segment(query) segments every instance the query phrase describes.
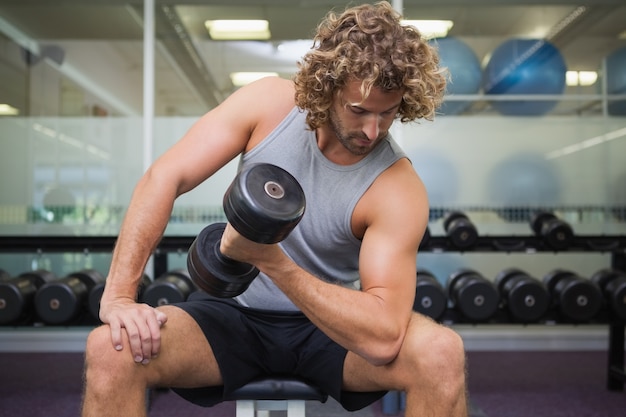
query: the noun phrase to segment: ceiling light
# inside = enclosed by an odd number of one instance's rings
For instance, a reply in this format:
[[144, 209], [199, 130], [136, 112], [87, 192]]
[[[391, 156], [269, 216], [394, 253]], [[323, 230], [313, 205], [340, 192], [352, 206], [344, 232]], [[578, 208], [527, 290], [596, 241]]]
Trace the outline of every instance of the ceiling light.
[[598, 76], [597, 72], [593, 71], [566, 71], [566, 82], [567, 86], [589, 86], [594, 84], [597, 80]]
[[270, 76], [278, 76], [278, 73], [274, 72], [235, 72], [230, 74], [231, 82], [237, 87], [241, 87], [259, 79]]
[[578, 86], [578, 72], [576, 71], [567, 71], [566, 74], [566, 85], [569, 86]]
[[416, 27], [424, 37], [429, 38], [436, 38], [445, 37], [449, 31], [453, 26], [453, 21], [447, 20], [403, 20], [402, 24], [406, 25], [410, 25]]
[[588, 86], [592, 85], [597, 81], [598, 75], [596, 71], [579, 71], [579, 84], [582, 86]]
[[206, 20], [205, 26], [212, 40], [266, 40], [270, 39], [271, 35], [269, 28], [269, 22], [266, 20]]
[[16, 108], [8, 104], [0, 104], [0, 116], [6, 116], [4, 115], [11, 116], [18, 115], [20, 111]]

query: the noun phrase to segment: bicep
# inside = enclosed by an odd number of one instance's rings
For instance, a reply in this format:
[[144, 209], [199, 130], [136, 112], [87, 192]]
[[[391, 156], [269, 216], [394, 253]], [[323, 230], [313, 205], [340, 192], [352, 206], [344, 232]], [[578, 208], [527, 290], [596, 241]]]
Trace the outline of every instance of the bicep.
[[409, 236], [405, 228], [388, 228], [381, 225], [380, 227], [372, 226], [367, 229], [362, 244], [359, 265], [361, 281], [361, 290], [380, 298], [387, 308], [397, 314], [407, 313], [412, 307], [415, 294], [416, 282], [416, 265], [417, 247], [419, 239]]
[[184, 136], [156, 161], [153, 167], [153, 171], [167, 175], [171, 181], [175, 181], [177, 185], [177, 194], [179, 195], [192, 189], [216, 172], [243, 151], [250, 136], [249, 121], [234, 117], [231, 103], [227, 101], [203, 116], [186, 132]]
[[412, 308], [416, 285], [417, 251], [428, 221], [428, 205], [426, 193], [420, 180], [416, 177], [399, 183], [400, 187], [395, 189], [388, 184], [380, 188], [384, 194], [376, 196], [377, 208], [373, 209], [368, 226], [363, 236], [359, 265], [362, 290], [377, 295], [397, 313], [408, 313]]

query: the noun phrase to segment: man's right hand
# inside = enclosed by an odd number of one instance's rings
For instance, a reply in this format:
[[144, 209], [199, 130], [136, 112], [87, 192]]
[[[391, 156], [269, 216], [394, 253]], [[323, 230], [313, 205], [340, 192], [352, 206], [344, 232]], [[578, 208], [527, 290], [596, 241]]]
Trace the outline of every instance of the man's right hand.
[[102, 298], [99, 316], [102, 322], [108, 324], [110, 328], [113, 347], [120, 352], [123, 348], [123, 328], [126, 332], [134, 362], [146, 364], [159, 353], [160, 345], [160, 329], [167, 321], [166, 314], [146, 304], [140, 304], [129, 298], [116, 298], [108, 301]]

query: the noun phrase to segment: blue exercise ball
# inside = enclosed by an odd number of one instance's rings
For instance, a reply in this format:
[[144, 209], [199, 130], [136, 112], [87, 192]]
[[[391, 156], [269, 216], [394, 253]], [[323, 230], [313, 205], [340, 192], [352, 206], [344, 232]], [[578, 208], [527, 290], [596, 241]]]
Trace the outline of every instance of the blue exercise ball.
[[508, 221], [528, 221], [530, 217], [529, 207], [548, 207], [560, 204], [562, 184], [557, 168], [547, 160], [542, 154], [531, 152], [520, 152], [512, 155], [502, 160], [493, 167], [488, 176], [487, 184], [488, 196], [489, 201], [497, 207], [502, 207], [499, 211], [501, 217]]
[[[512, 39], [504, 42], [494, 50], [483, 73], [483, 89], [485, 94], [520, 95], [545, 94], [549, 95], [560, 94], [564, 91], [567, 68], [563, 57], [557, 48], [549, 42], [539, 39]], [[542, 115], [553, 109], [559, 101], [491, 101], [492, 106], [503, 115], [514, 115], [531, 116]]]
[[[626, 47], [622, 47], [608, 55], [606, 61], [607, 93], [610, 94], [626, 94]], [[610, 115], [617, 115], [621, 116], [626, 115], [626, 100], [614, 100], [608, 102], [608, 111]]]
[[[450, 79], [447, 86], [447, 95], [462, 94], [477, 94], [480, 90], [482, 75], [481, 65], [475, 53], [465, 42], [453, 37], [446, 37], [444, 38], [437, 38], [429, 41], [438, 48], [440, 60], [440, 65], [447, 68], [450, 74]], [[471, 105], [471, 101], [453, 101], [445, 100], [438, 112], [444, 115], [455, 115], [462, 112]]]
[[407, 149], [407, 153], [423, 183], [427, 191], [429, 203], [431, 207], [430, 220], [435, 220], [443, 214], [433, 209], [434, 207], [448, 207], [454, 205], [457, 201], [459, 194], [459, 179], [460, 177], [458, 169], [445, 153], [436, 149], [422, 147], [418, 147], [413, 149]]

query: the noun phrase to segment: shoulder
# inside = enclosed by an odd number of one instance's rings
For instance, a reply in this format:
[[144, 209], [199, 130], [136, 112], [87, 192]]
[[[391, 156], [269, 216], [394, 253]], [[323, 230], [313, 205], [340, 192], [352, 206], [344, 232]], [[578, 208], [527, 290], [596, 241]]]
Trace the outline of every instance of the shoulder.
[[294, 86], [292, 81], [276, 77], [266, 77], [239, 89], [228, 98], [229, 108], [235, 109], [242, 121], [247, 119], [250, 132], [250, 140], [247, 148], [252, 148], [269, 134], [289, 113], [295, 105], [294, 94]]
[[277, 77], [265, 77], [238, 89], [231, 96], [227, 98], [226, 102], [235, 102], [239, 104], [244, 102], [248, 105], [240, 110], [252, 113], [266, 113], [274, 111], [278, 108], [292, 109], [295, 104], [295, 100], [294, 96], [295, 92], [293, 82], [289, 80]]
[[375, 198], [385, 196], [385, 201], [389, 201], [389, 204], [394, 205], [398, 203], [402, 203], [402, 207], [408, 206], [407, 210], [414, 210], [421, 207], [428, 207], [427, 193], [424, 185], [410, 161], [404, 157], [397, 161], [384, 171], [381, 174], [374, 182], [369, 190]]
[[379, 175], [358, 203], [352, 220], [358, 220], [355, 228], [364, 231], [373, 226], [398, 231], [407, 232], [411, 235], [421, 235], [427, 226], [429, 210], [428, 198], [425, 186], [407, 158], [401, 158]]

